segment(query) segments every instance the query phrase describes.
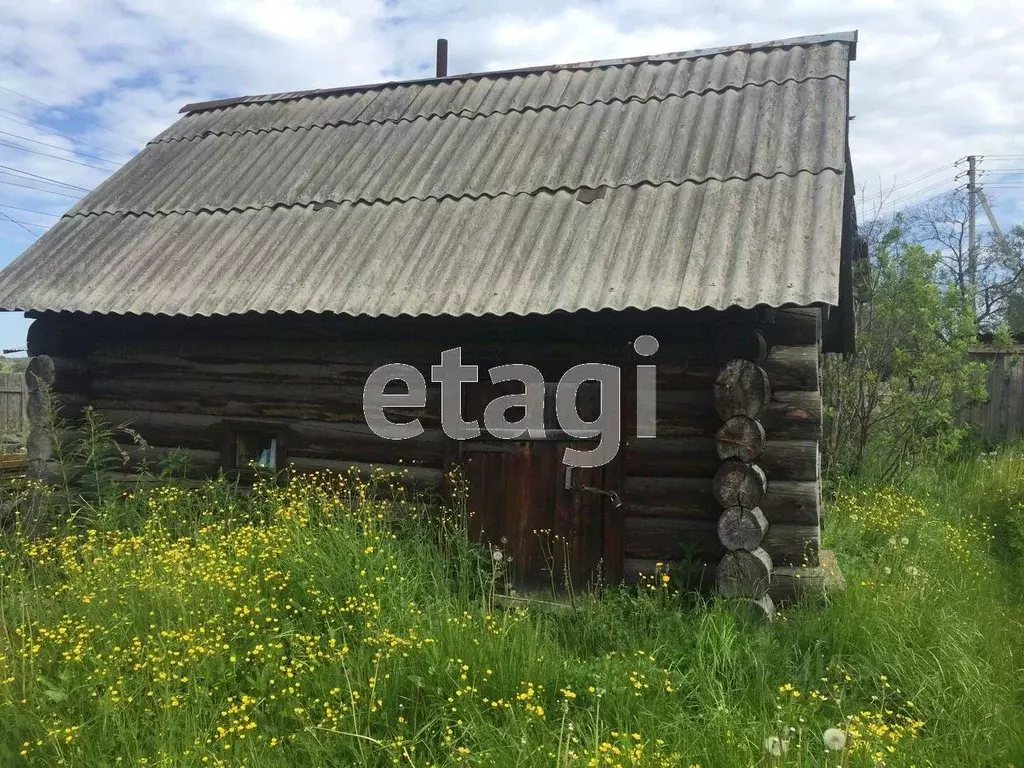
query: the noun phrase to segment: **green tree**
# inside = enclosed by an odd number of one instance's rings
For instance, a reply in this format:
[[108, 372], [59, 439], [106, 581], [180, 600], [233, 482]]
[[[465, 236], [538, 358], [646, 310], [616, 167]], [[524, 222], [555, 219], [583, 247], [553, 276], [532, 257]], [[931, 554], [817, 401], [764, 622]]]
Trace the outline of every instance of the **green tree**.
[[0, 374], [21, 372], [25, 370], [28, 362], [27, 358], [11, 358], [4, 356], [0, 356]]
[[957, 414], [965, 404], [984, 397], [984, 366], [968, 360], [967, 349], [976, 342], [977, 325], [971, 296], [964, 297], [957, 286], [940, 287], [936, 281], [941, 255], [904, 240], [898, 222], [873, 248], [872, 257], [857, 267], [857, 304], [858, 352], [851, 359], [828, 358], [823, 370], [826, 426], [824, 459], [828, 470], [854, 474], [869, 473], [886, 480], [911, 467], [922, 456], [944, 456], [957, 448], [967, 428], [958, 423]]

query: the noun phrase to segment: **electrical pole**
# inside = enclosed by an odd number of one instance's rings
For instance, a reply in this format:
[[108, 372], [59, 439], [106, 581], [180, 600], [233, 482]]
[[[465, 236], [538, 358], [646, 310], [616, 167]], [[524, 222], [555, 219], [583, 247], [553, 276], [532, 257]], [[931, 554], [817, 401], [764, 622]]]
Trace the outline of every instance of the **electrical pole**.
[[968, 158], [968, 194], [969, 216], [969, 239], [968, 262], [968, 280], [971, 287], [976, 287], [977, 256], [976, 247], [976, 221], [975, 217], [976, 205], [976, 174], [977, 156], [971, 154]]

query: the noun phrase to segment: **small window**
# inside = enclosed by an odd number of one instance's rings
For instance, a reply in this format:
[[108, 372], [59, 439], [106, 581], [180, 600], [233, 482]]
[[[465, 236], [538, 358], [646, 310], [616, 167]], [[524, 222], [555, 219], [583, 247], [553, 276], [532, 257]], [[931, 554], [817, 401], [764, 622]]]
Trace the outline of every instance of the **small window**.
[[276, 436], [268, 433], [258, 432], [238, 432], [235, 436], [235, 469], [248, 469], [253, 467], [275, 471], [279, 468], [278, 462], [279, 454], [279, 442]]

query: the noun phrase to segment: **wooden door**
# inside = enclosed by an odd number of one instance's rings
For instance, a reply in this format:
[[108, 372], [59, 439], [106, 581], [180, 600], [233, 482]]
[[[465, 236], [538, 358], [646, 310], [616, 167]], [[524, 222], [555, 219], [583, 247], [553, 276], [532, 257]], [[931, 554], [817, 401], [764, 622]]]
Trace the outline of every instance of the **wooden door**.
[[[602, 573], [606, 553], [605, 518], [613, 513], [607, 508], [614, 506], [606, 496], [592, 492], [566, 488], [566, 467], [562, 462], [564, 450], [572, 443], [560, 440], [514, 441], [465, 441], [458, 446], [469, 485], [470, 532], [474, 540], [500, 547], [505, 557], [511, 557], [512, 582], [521, 587], [563, 592], [570, 583], [574, 591], [580, 591], [600, 576], [608, 581], [608, 573]], [[572, 485], [603, 489], [617, 473], [602, 468], [573, 469]], [[577, 448], [588, 449], [592, 445], [573, 443]]]

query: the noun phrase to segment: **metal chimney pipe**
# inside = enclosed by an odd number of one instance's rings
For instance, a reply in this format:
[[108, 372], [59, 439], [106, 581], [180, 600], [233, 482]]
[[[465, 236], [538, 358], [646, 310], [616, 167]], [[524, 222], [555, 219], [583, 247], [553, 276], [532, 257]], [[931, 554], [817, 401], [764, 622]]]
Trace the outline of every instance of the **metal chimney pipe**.
[[448, 63], [448, 43], [447, 39], [441, 38], [437, 40], [436, 65], [436, 78], [442, 78], [447, 77]]

